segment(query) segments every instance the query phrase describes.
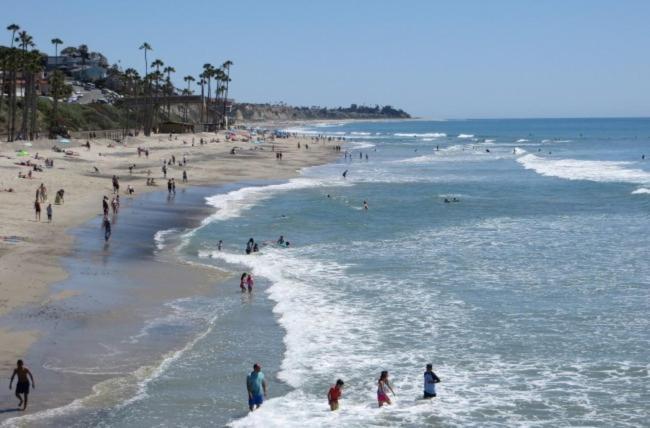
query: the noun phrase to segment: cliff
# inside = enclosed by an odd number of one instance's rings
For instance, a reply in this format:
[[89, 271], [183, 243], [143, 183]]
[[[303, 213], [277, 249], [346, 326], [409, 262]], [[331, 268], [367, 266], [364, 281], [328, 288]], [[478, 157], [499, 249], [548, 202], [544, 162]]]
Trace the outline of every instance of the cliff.
[[353, 104], [349, 107], [328, 108], [320, 107], [298, 107], [282, 105], [241, 103], [236, 103], [233, 107], [231, 115], [237, 122], [244, 121], [280, 121], [324, 119], [332, 120], [347, 119], [406, 119], [412, 117], [407, 113], [400, 109], [396, 109], [390, 106], [376, 106], [372, 107], [360, 106]]

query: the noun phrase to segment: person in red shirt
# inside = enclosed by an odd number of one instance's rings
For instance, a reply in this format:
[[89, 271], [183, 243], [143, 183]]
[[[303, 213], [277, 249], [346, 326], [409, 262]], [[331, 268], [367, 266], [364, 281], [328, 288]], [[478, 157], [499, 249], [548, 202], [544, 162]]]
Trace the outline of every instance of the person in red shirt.
[[343, 380], [338, 379], [335, 385], [331, 387], [328, 393], [328, 399], [330, 407], [332, 411], [338, 410], [339, 406], [338, 401], [342, 394], [342, 391], [344, 384]]

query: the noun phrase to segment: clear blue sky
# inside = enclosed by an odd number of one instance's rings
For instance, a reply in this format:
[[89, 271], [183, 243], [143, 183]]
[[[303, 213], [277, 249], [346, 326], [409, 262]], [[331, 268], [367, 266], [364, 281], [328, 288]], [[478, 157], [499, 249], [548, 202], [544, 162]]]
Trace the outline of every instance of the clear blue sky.
[[177, 85], [182, 85], [182, 75], [198, 75], [203, 63], [221, 64], [226, 58], [233, 61], [231, 95], [239, 101], [266, 102], [282, 101], [298, 105], [393, 104], [419, 116], [431, 118], [628, 116], [650, 116], [650, 0], [556, 0], [338, 1], [257, 1], [143, 0], [79, 1], [23, 0], [1, 2], [0, 11], [5, 27], [14, 21], [33, 35], [40, 50], [53, 51], [50, 39], [57, 36], [65, 42], [64, 46], [84, 44], [105, 54], [111, 63], [119, 61], [123, 67], [145, 68], [139, 45], [145, 40], [154, 47], [149, 60], [160, 58], [177, 69]]

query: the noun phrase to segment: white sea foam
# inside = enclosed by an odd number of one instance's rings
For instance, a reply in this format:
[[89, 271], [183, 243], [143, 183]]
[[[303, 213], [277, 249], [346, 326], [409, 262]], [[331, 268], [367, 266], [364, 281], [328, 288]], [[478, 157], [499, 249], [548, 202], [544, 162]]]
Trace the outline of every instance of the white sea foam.
[[319, 187], [340, 186], [347, 185], [345, 180], [330, 180], [311, 178], [294, 178], [285, 183], [262, 186], [257, 186], [245, 187], [228, 193], [215, 195], [206, 198], [206, 202], [217, 209], [216, 213], [203, 220], [203, 225], [215, 221], [225, 220], [238, 217], [245, 211], [251, 208], [260, 202], [269, 198], [281, 192], [285, 192], [294, 190]]
[[496, 140], [494, 139], [487, 139], [486, 138], [485, 143], [491, 144], [496, 142]]
[[633, 191], [632, 194], [650, 194], [650, 188], [646, 188], [642, 187]]
[[177, 229], [173, 228], [170, 229], [157, 231], [154, 236], [154, 240], [157, 250], [163, 250], [165, 247], [166, 238], [171, 234], [177, 231]]
[[411, 137], [415, 138], [419, 137], [424, 138], [443, 138], [447, 136], [447, 134], [445, 133], [439, 133], [435, 132], [433, 133], [394, 133], [393, 135], [397, 137]]
[[571, 180], [585, 180], [599, 182], [621, 182], [637, 184], [650, 183], [650, 172], [639, 169], [626, 168], [632, 162], [608, 161], [578, 160], [574, 159], [553, 159], [545, 158], [532, 154], [525, 154], [516, 160], [527, 169], [533, 170], [539, 174]]
[[522, 138], [517, 140], [516, 139], [516, 143], [524, 143], [530, 141], [527, 139]]
[[459, 139], [469, 139], [474, 138], [474, 135], [472, 134], [460, 134], [456, 137]]
[[371, 135], [371, 133], [369, 132], [360, 132], [354, 131], [349, 134], [356, 136], [364, 136]]
[[358, 141], [360, 142], [351, 142], [349, 143], [349, 147], [354, 150], [355, 148], [356, 150], [370, 148], [377, 146], [375, 144], [368, 142]]

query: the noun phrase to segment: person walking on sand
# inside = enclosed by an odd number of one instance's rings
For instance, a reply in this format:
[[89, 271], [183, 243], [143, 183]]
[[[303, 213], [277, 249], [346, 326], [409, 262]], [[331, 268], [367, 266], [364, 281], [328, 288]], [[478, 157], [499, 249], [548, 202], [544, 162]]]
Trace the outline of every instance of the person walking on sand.
[[31, 387], [35, 389], [35, 383], [32, 374], [28, 368], [24, 367], [24, 364], [22, 360], [17, 360], [17, 366], [14, 370], [10, 380], [9, 388], [11, 391], [14, 377], [17, 377], [17, 381], [15, 393], [16, 396], [19, 400], [19, 409], [22, 405], [22, 410], [26, 410], [28, 402], [28, 397], [30, 389], [30, 379], [31, 381]]
[[424, 391], [423, 398], [426, 399], [433, 398], [437, 396], [436, 391], [436, 383], [441, 382], [437, 375], [433, 372], [432, 368], [432, 364], [426, 364], [426, 370], [424, 374]]
[[248, 394], [248, 399], [249, 409], [251, 412], [262, 405], [265, 397], [267, 397], [267, 386], [264, 375], [259, 364], [255, 363], [253, 367], [253, 371], [247, 376], [246, 382]]
[[41, 215], [41, 205], [38, 199], [34, 201], [35, 217], [35, 221], [39, 221], [40, 223]]
[[392, 403], [388, 394], [389, 390], [393, 395], [396, 395], [390, 384], [388, 378], [388, 371], [382, 371], [380, 377], [378, 381], [378, 387], [377, 392], [378, 406], [381, 407], [385, 404], [391, 405]]
[[107, 216], [109, 212], [108, 196], [104, 196], [102, 202], [103, 212], [104, 216]]
[[186, 170], [183, 170], [182, 177], [182, 179], [183, 183], [187, 183], [188, 182], [188, 178]]
[[248, 290], [249, 293], [253, 291], [254, 282], [253, 278], [251, 274], [247, 274], [246, 281], [247, 286]]
[[53, 212], [51, 203], [47, 205], [46, 211], [49, 224], [50, 223], [52, 222], [52, 216]]
[[335, 385], [331, 387], [328, 393], [328, 400], [331, 411], [335, 411], [339, 409], [339, 404], [338, 400], [340, 399], [344, 385], [344, 380], [338, 379]]

